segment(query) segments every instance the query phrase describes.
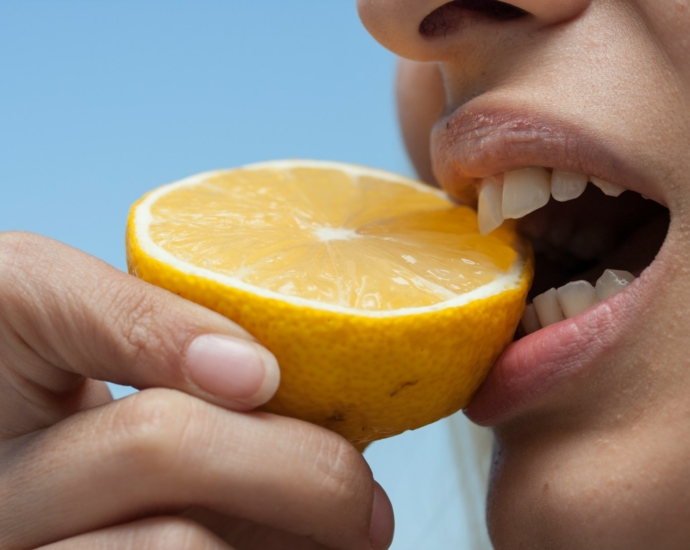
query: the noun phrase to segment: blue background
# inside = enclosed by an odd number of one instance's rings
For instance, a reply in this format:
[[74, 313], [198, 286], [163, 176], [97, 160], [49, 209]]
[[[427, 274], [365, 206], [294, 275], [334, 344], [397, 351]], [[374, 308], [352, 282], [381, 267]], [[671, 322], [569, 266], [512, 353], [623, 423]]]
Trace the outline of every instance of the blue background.
[[[157, 1], [0, 0], [0, 230], [18, 229], [40, 233], [70, 244], [124, 270], [124, 226], [129, 206], [147, 190], [197, 172], [275, 158], [309, 158], [348, 161], [411, 174], [397, 131], [393, 93], [394, 57], [372, 40], [358, 21], [353, 0]], [[398, 524], [394, 550], [445, 550], [472, 546], [466, 532], [468, 511], [463, 507], [451, 432], [443, 422], [372, 446], [365, 455], [394, 504]], [[115, 387], [117, 397], [128, 391]]]

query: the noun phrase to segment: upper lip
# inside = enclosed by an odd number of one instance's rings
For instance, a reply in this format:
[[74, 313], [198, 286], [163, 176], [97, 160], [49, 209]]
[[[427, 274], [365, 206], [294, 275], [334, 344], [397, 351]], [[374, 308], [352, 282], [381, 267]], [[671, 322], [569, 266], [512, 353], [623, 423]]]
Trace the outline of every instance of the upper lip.
[[643, 167], [635, 166], [621, 155], [605, 136], [583, 123], [576, 123], [565, 117], [523, 106], [496, 105], [480, 95], [438, 121], [432, 135], [432, 154], [435, 174], [441, 185], [452, 195], [464, 202], [474, 203], [476, 195], [475, 187], [477, 179], [528, 166], [539, 166], [593, 175], [649, 197], [663, 205], [667, 204], [659, 189], [652, 187], [644, 173]]

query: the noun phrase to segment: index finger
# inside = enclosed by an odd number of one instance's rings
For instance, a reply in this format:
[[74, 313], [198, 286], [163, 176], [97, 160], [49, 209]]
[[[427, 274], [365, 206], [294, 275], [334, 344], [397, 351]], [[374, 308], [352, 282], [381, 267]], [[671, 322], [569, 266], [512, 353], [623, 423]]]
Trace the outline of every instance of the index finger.
[[[22, 233], [0, 233], [0, 376], [5, 372], [15, 393], [3, 396], [1, 409], [7, 408], [15, 418], [23, 418], [18, 408], [46, 404], [45, 390], [59, 394], [78, 390], [83, 384], [83, 377], [113, 382], [138, 388], [163, 387], [179, 390], [231, 409], [248, 410], [264, 403], [272, 397], [279, 383], [279, 369], [275, 358], [245, 331], [221, 315], [143, 282], [75, 249], [43, 237]], [[26, 391], [35, 391], [34, 399], [26, 399]]]

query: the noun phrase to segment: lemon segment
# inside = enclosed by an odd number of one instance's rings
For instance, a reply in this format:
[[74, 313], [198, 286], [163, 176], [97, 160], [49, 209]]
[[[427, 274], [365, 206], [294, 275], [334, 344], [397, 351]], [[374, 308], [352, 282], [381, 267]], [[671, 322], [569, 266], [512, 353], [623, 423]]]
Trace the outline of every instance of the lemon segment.
[[216, 311], [241, 325], [277, 356], [281, 369], [281, 385], [275, 397], [265, 408], [269, 411], [299, 418], [333, 429], [362, 449], [368, 442], [428, 424], [465, 406], [502, 349], [509, 343], [522, 313], [533, 269], [527, 248], [508, 224], [485, 237], [478, 234], [476, 215], [472, 209], [454, 205], [443, 193], [414, 181], [382, 171], [342, 164], [310, 161], [274, 161], [227, 171], [209, 172], [154, 190], [132, 207], [127, 230], [128, 266], [132, 274]]

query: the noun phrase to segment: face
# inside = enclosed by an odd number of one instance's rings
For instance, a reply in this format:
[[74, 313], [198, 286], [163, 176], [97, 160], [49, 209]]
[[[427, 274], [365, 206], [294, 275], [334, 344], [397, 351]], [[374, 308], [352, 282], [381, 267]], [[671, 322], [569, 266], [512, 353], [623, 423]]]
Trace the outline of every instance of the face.
[[[502, 355], [466, 412], [476, 422], [494, 427], [497, 442], [488, 505], [488, 524], [496, 548], [690, 548], [690, 209], [690, 0], [519, 0], [503, 3], [490, 0], [359, 0], [360, 16], [374, 37], [402, 57], [433, 64], [403, 64], [399, 80], [403, 130], [415, 164], [459, 200], [479, 205], [480, 219], [492, 210], [518, 219], [522, 231], [532, 239], [537, 259], [531, 318], [525, 320], [526, 336], [516, 340]], [[606, 281], [596, 291], [578, 279], [595, 283], [607, 269], [624, 270], [638, 277], [622, 291], [608, 297]], [[620, 290], [631, 277], [619, 272]]]

